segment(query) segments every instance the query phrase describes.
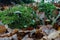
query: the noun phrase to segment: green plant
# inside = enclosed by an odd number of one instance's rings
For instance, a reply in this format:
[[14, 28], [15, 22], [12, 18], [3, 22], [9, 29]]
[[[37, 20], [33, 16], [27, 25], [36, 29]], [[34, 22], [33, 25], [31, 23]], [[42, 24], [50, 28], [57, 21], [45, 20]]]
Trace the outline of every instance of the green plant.
[[56, 6], [55, 8], [54, 4], [50, 3], [46, 3], [42, 2], [43, 3], [38, 3], [38, 10], [41, 12], [45, 12], [45, 17], [50, 20], [54, 17], [55, 17], [54, 10], [56, 10]]
[[45, 12], [46, 17], [49, 18], [50, 15], [50, 17], [54, 16], [53, 12], [56, 8], [53, 4], [49, 3], [39, 3], [38, 6], [38, 10], [41, 12]]
[[0, 11], [0, 18], [4, 24], [9, 24], [7, 25], [11, 28], [23, 28], [28, 27], [32, 24], [33, 26], [35, 22], [34, 18], [35, 18], [34, 14], [35, 16], [34, 10], [33, 12], [32, 8], [26, 6], [22, 6], [18, 5], [20, 6], [15, 6], [9, 9], [2, 11]]

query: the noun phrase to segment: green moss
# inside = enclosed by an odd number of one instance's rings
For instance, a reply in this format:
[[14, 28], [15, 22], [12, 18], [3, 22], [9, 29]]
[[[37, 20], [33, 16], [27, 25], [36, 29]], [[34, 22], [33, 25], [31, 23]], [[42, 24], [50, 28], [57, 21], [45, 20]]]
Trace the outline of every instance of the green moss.
[[[32, 8], [26, 6], [20, 6], [20, 5], [19, 6], [15, 6], [11, 8], [3, 11], [0, 11], [0, 18], [4, 24], [8, 24], [10, 28], [25, 28], [25, 26], [29, 27], [31, 24], [34, 25], [35, 22], [32, 21], [34, 20], [35, 16], [34, 16], [35, 13], [33, 15], [33, 12], [34, 12]], [[19, 14], [18, 12], [20, 12]], [[18, 12], [17, 11], [18, 11]], [[16, 12], [17, 12], [17, 13]]]

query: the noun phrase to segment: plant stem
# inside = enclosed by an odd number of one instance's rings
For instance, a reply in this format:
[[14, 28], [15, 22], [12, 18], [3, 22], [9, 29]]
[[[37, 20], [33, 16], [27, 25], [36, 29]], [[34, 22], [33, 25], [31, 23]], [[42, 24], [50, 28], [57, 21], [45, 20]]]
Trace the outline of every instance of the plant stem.
[[57, 17], [53, 20], [52, 25], [54, 25], [54, 24], [59, 17], [60, 17], [60, 12]]

